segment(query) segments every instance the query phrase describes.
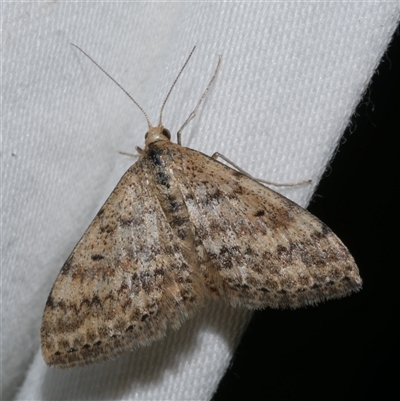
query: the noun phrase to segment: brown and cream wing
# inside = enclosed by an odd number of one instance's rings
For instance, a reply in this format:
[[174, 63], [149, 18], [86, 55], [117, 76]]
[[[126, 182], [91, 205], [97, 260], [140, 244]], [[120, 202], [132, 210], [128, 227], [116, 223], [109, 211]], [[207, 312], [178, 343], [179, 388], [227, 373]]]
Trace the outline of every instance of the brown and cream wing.
[[88, 364], [115, 356], [125, 350], [148, 344], [164, 336], [167, 326], [178, 328], [203, 301], [204, 289], [193, 287], [203, 285], [200, 280], [194, 283], [191, 279], [200, 275], [189, 266], [167, 221], [153, 188], [152, 174], [148, 170], [148, 163], [141, 159], [126, 172], [77, 245], [59, 273], [46, 303], [41, 329], [42, 354], [47, 364], [60, 367]]
[[251, 308], [294, 308], [304, 305], [317, 303], [328, 299], [342, 297], [361, 288], [361, 279], [354, 260], [347, 249], [336, 235], [322, 222], [303, 208], [281, 195], [250, 178], [201, 153], [178, 145], [170, 144], [171, 157], [175, 161], [173, 165], [174, 174], [180, 185], [191, 220], [195, 227], [196, 232], [222, 281], [221, 295], [233, 306], [243, 306]]

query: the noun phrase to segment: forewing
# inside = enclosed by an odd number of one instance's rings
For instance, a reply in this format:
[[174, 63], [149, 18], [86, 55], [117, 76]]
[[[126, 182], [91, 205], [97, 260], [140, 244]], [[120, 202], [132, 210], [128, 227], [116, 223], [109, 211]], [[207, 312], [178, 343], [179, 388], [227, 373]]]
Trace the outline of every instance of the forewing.
[[62, 367], [87, 364], [112, 357], [125, 350], [148, 344], [164, 336], [167, 326], [177, 327], [190, 316], [195, 308], [202, 305], [204, 289], [194, 288], [203, 284], [186, 278], [199, 276], [187, 263], [165, 217], [152, 187], [151, 174], [145, 162], [139, 161], [128, 170], [91, 224], [59, 273], [46, 304], [41, 329], [42, 353], [47, 364]]
[[180, 185], [192, 222], [196, 228], [196, 233], [206, 250], [214, 268], [222, 279], [220, 293], [232, 306], [243, 306], [251, 308], [293, 308], [333, 298], [338, 298], [360, 289], [362, 282], [356, 265], [348, 250], [338, 238], [326, 225], [300, 206], [252, 179], [199, 152], [170, 143], [171, 152], [175, 161], [174, 174]]

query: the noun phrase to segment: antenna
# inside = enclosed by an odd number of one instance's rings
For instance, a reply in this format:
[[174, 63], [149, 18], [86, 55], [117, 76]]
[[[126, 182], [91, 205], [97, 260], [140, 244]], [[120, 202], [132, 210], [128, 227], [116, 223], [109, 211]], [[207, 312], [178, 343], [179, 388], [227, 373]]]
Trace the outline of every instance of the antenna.
[[197, 111], [202, 103], [218, 73], [222, 59], [222, 55], [219, 55], [218, 63], [214, 71], [213, 75], [196, 106], [184, 123], [177, 133], [177, 140], [178, 144], [181, 144], [181, 135], [182, 131], [186, 126], [196, 115]]
[[163, 103], [160, 111], [159, 126], [162, 126], [162, 116], [164, 108], [169, 97], [175, 85], [180, 77], [182, 73], [189, 61], [196, 47], [195, 45], [185, 62], [178, 75], [174, 81]]
[[[144, 110], [132, 96], [108, 73], [91, 57], [84, 51], [79, 47], [73, 43], [69, 43], [83, 53], [88, 59], [92, 62], [107, 76], [126, 94], [141, 111], [144, 115], [150, 129], [152, 126], [150, 122], [149, 118], [147, 114]], [[180, 73], [177, 77], [179, 78]], [[187, 62], [188, 61], [186, 61], [185, 66]], [[169, 95], [170, 94], [168, 94], [167, 99]], [[174, 83], [175, 84], [176, 80]], [[164, 102], [165, 103], [166, 99]]]

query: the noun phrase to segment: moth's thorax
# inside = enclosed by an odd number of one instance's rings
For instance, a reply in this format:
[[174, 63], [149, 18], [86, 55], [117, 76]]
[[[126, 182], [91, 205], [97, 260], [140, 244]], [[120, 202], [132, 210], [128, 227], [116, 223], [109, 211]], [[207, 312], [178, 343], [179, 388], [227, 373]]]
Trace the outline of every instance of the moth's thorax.
[[169, 141], [171, 137], [170, 132], [160, 124], [161, 125], [159, 125], [155, 127], [150, 126], [148, 131], [145, 136], [145, 145], [147, 146], [158, 141], [163, 141], [167, 140]]

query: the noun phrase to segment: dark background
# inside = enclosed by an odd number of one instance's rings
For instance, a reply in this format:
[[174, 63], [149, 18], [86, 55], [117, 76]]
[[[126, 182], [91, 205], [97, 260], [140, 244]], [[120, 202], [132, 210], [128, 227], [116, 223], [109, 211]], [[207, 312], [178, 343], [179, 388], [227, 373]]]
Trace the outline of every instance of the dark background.
[[328, 225], [348, 247], [357, 262], [364, 283], [362, 291], [342, 300], [330, 301], [317, 307], [290, 311], [267, 310], [256, 312], [212, 401], [263, 399], [270, 401], [280, 400], [385, 400], [400, 399], [399, 358], [399, 310], [400, 224], [398, 208], [400, 204], [399, 146], [400, 122], [400, 35], [397, 31], [352, 119], [352, 124], [346, 132], [336, 155], [320, 184], [308, 209]]

